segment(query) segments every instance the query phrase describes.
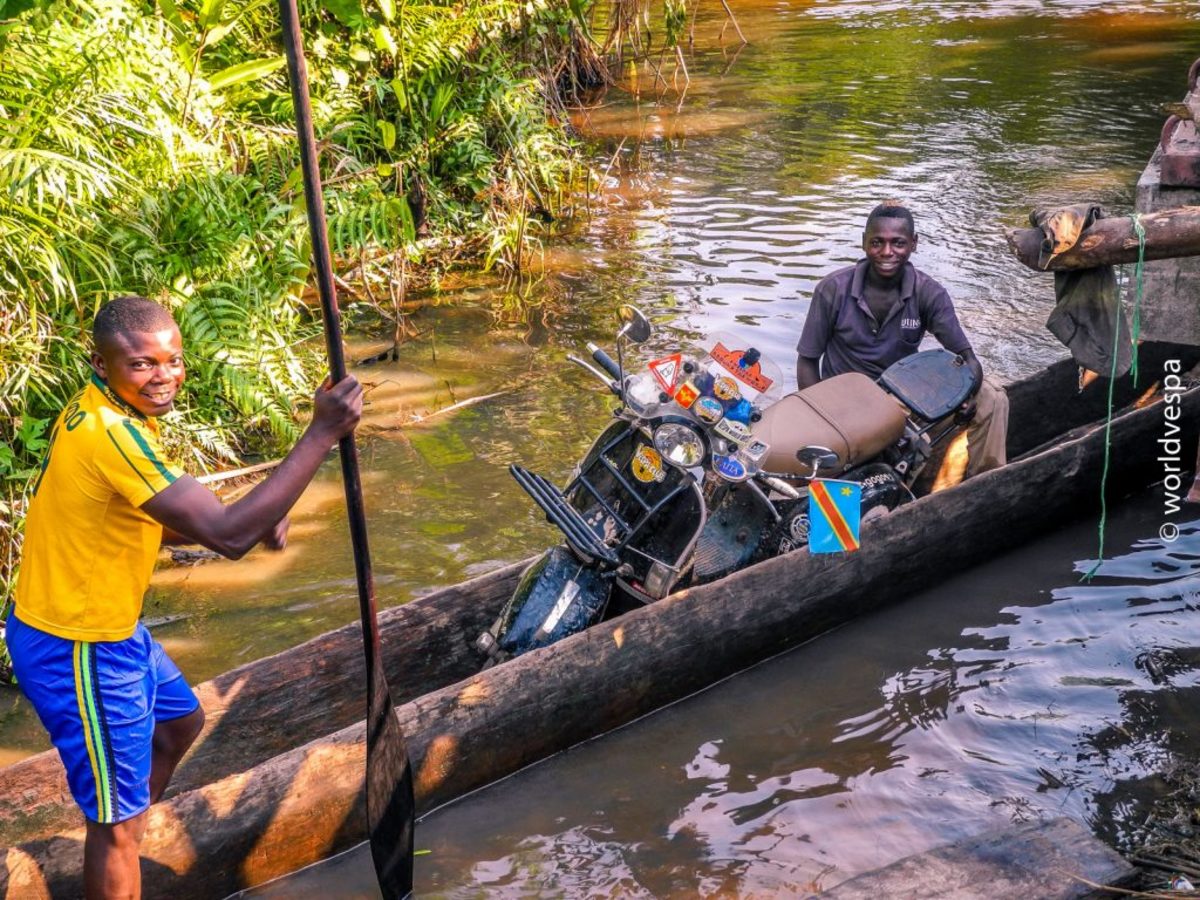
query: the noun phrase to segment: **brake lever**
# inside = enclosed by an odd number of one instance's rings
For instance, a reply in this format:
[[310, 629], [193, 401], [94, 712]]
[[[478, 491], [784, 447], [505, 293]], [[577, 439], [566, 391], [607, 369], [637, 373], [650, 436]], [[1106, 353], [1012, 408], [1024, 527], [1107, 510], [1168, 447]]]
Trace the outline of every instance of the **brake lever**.
[[755, 495], [759, 498], [769, 511], [774, 521], [777, 523], [781, 521], [782, 517], [761, 487], [751, 478], [745, 482]]
[[597, 378], [616, 396], [620, 397], [621, 394], [615, 381], [611, 380], [605, 373], [603, 373], [596, 367], [587, 361], [572, 354], [568, 354], [566, 359], [580, 366]]

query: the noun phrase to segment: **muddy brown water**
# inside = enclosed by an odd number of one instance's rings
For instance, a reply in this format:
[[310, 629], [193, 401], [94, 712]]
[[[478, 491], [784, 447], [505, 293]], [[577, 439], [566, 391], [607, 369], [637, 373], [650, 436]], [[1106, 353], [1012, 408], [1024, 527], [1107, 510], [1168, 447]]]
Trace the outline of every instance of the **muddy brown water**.
[[[563, 358], [589, 340], [608, 343], [616, 304], [633, 301], [651, 314], [657, 329], [642, 359], [715, 329], [742, 333], [789, 371], [812, 286], [828, 270], [855, 260], [863, 216], [880, 198], [899, 197], [914, 208], [923, 237], [915, 261], [947, 284], [984, 366], [1004, 379], [1028, 374], [1061, 354], [1043, 325], [1052, 305], [1052, 285], [1009, 259], [1001, 234], [1035, 207], [1093, 198], [1123, 213], [1162, 124], [1159, 105], [1182, 97], [1187, 66], [1200, 51], [1200, 13], [1185, 2], [783, 2], [734, 3], [748, 46], [719, 41], [720, 5], [700, 5], [686, 96], [668, 92], [659, 103], [645, 71], [640, 99], [617, 90], [575, 121], [607, 182], [592, 219], [574, 234], [547, 241], [542, 276], [513, 288], [483, 276], [414, 319], [423, 336], [406, 344], [398, 361], [358, 369], [371, 391], [361, 450], [379, 600], [388, 606], [530, 554], [557, 540], [505, 471], [515, 461], [561, 479], [607, 415], [608, 401]], [[1055, 734], [1052, 752], [1070, 756], [1093, 709], [1065, 713], [1075, 732], [1054, 717], [1079, 699], [1134, 693], [1125, 685], [1059, 684], [1045, 716], [1022, 704], [970, 720], [979, 734], [970, 754], [953, 752], [943, 697], [974, 701], [982, 689], [957, 690], [972, 652], [981, 671], [1025, 668], [1022, 654], [999, 649], [1007, 617], [956, 618], [980, 592], [956, 580], [920, 619], [864, 621], [841, 652], [869, 681], [855, 688], [813, 663], [745, 689], [732, 707], [701, 714], [729, 727], [635, 738], [653, 719], [617, 736], [649, 750], [666, 741], [660, 779], [622, 793], [608, 764], [560, 776], [576, 780], [545, 791], [544, 810], [577, 824], [555, 830], [536, 808], [505, 816], [494, 807], [441, 814], [463, 838], [453, 849], [434, 816], [421, 827], [423, 889], [467, 896], [492, 890], [540, 894], [534, 870], [547, 872], [547, 893], [690, 893], [738, 889], [770, 891], [770, 865], [739, 882], [740, 860], [776, 845], [795, 865], [773, 862], [779, 878], [823, 883], [920, 847], [936, 815], [908, 813], [911, 796], [938, 797], [940, 814], [961, 826], [963, 809], [980, 825], [1049, 797], [1116, 837], [1135, 808], [1095, 778], [1039, 791], [1029, 775], [1029, 735]], [[300, 502], [288, 551], [190, 567], [160, 567], [147, 602], [148, 617], [179, 616], [154, 630], [194, 682], [293, 645], [356, 617], [352, 566], [335, 467], [329, 467]], [[1176, 646], [1154, 628], [1145, 645], [1122, 642], [1147, 620], [1077, 614], [1047, 617], [1040, 640], [1050, 646], [1120, 639], [1122, 672], [1153, 648]], [[0, 763], [46, 747], [39, 726], [14, 691], [0, 690]], [[1013, 584], [1008, 601], [1020, 607], [1071, 582], [1071, 563], [1090, 553], [1083, 531], [1069, 548], [1053, 537], [1031, 551], [1050, 573], [1032, 595]], [[1194, 657], [1185, 647], [1168, 680], [1138, 701], [1180, 710], [1178, 731], [1196, 730], [1186, 703]], [[794, 697], [817, 696], [832, 711], [823, 724], [769, 725]], [[727, 765], [737, 730], [747, 776], [714, 799], [694, 788]], [[606, 812], [597, 826], [561, 804], [599, 778], [606, 789], [587, 803]], [[745, 813], [755, 803], [787, 809], [792, 796], [806, 798], [800, 820]], [[501, 395], [420, 424], [413, 418], [471, 396]], [[911, 717], [903, 727], [865, 700], [874, 689]], [[1130, 755], [1129, 771], [1151, 772], [1156, 743], [1150, 738]], [[847, 848], [823, 877], [816, 839]], [[991, 781], [963, 766], [978, 755], [986, 771], [1013, 772], [1012, 781]], [[1085, 677], [1064, 661], [1054, 678]], [[617, 826], [614, 819], [645, 821], [646, 831]], [[651, 841], [653, 824], [680, 823]], [[995, 642], [967, 631], [999, 628]], [[1154, 533], [1133, 528], [1123, 546]], [[995, 573], [998, 591], [1017, 570]], [[353, 355], [378, 348], [367, 336]], [[878, 792], [857, 791], [878, 776]], [[1176, 633], [1195, 627], [1181, 614]]]
[[[1089, 584], [1079, 579], [1094, 563], [1097, 524], [1085, 521], [946, 581], [870, 618], [859, 620], [658, 713], [558, 756], [426, 816], [417, 827], [417, 892], [424, 897], [593, 897], [797, 896], [943, 843], [993, 827], [1066, 815], [1086, 823], [1116, 847], [1135, 846], [1146, 811], [1161, 787], [1153, 775], [1174, 759], [1196, 760], [1200, 664], [1200, 522], [1164, 516], [1162, 492], [1156, 488], [1121, 505], [1109, 518], [1106, 535], [1111, 556]], [[378, 896], [366, 845], [251, 894], [257, 898]], [[1182, 536], [1167, 544], [1156, 533], [1166, 519], [1182, 526]]]

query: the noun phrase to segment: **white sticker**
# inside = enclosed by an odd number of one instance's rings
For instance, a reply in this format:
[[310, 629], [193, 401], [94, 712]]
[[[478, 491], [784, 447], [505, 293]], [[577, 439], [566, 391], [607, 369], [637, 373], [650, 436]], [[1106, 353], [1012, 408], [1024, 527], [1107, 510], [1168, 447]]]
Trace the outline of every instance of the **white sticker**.
[[749, 444], [742, 448], [740, 455], [751, 461], [756, 463], [764, 457], [770, 446], [758, 440], [751, 440]]
[[550, 634], [555, 628], [563, 615], [579, 592], [579, 585], [573, 581], [568, 581], [564, 587], [550, 613], [540, 629], [543, 633]]
[[751, 441], [751, 433], [749, 428], [742, 422], [726, 418], [719, 421], [714, 427], [715, 432], [740, 447], [744, 446]]

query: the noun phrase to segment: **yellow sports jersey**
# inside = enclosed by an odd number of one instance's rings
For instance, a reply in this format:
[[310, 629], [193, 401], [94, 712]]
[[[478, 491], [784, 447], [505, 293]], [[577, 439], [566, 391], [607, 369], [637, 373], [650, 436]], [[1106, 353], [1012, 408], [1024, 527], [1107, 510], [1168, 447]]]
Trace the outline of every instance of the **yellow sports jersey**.
[[159, 442], [157, 422], [136, 412], [95, 376], [61, 413], [52, 432], [50, 445], [35, 483], [25, 525], [23, 557], [15, 592], [15, 614], [28, 625], [69, 640], [112, 641], [127, 639], [134, 631], [162, 538], [162, 526], [138, 508], [182, 475], [180, 468], [166, 461]]

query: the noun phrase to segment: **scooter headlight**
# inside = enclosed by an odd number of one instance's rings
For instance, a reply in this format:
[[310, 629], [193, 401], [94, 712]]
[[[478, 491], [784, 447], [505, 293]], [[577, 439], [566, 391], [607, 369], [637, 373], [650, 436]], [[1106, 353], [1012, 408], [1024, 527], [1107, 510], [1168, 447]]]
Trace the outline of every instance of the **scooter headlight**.
[[705, 444], [701, 435], [690, 426], [679, 423], [664, 423], [654, 431], [653, 442], [655, 447], [666, 461], [680, 468], [690, 468], [701, 464], [705, 456]]

